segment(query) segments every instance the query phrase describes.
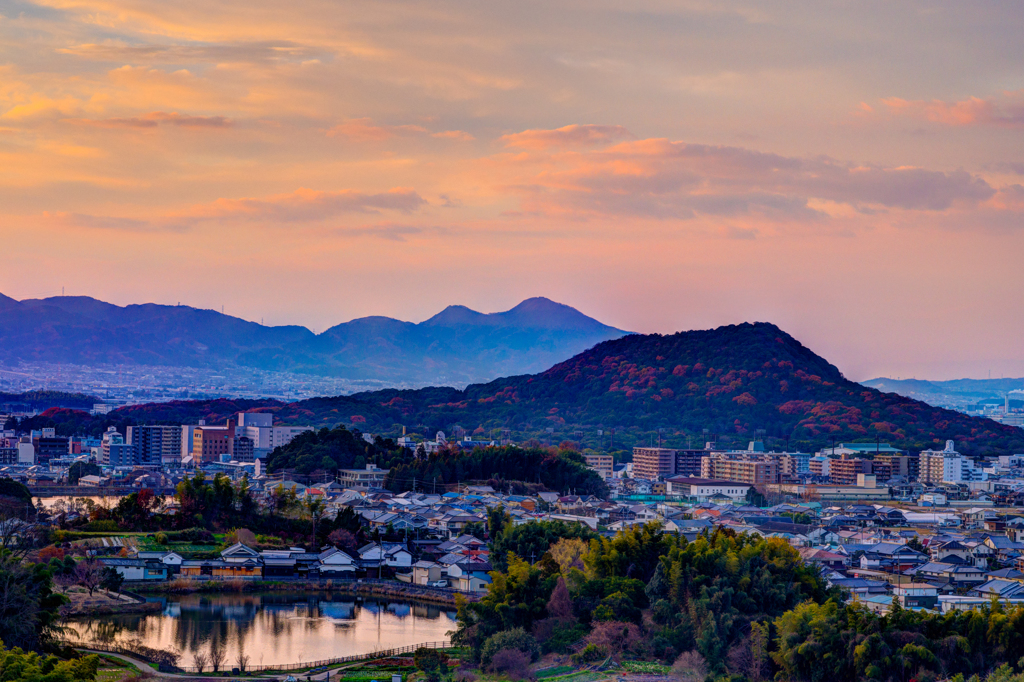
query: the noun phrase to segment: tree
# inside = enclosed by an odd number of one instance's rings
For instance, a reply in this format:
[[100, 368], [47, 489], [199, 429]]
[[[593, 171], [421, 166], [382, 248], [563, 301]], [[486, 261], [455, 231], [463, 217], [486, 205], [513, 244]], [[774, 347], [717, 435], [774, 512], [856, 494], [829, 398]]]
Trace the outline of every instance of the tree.
[[51, 567], [46, 564], [29, 564], [9, 551], [0, 550], [0, 633], [6, 644], [26, 650], [38, 650], [52, 638], [56, 631], [59, 618], [59, 607], [68, 601], [66, 597], [53, 592]]
[[248, 665], [250, 659], [248, 655], [246, 655], [240, 647], [236, 661], [240, 672], [243, 673], [245, 672]]
[[103, 567], [101, 563], [95, 559], [90, 559], [77, 564], [74, 573], [77, 583], [88, 590], [90, 597], [100, 584], [103, 578]]
[[77, 485], [81, 477], [89, 475], [94, 475], [99, 476], [101, 472], [99, 465], [93, 462], [74, 462], [69, 468], [67, 473], [68, 485]]
[[487, 639], [481, 650], [481, 662], [484, 667], [488, 667], [492, 659], [499, 651], [511, 649], [520, 651], [526, 654], [531, 661], [536, 660], [540, 653], [540, 647], [534, 637], [521, 628], [513, 628], [496, 634]]
[[205, 652], [197, 651], [193, 655], [193, 664], [197, 671], [201, 674], [209, 663], [209, 657]]
[[303, 504], [304, 509], [307, 515], [310, 519], [312, 523], [312, 546], [315, 551], [317, 549], [316, 534], [316, 527], [319, 520], [323, 514], [325, 507], [325, 503], [323, 499], [315, 496], [307, 496]]
[[424, 672], [429, 682], [439, 682], [444, 676], [448, 674], [448, 666], [449, 658], [447, 654], [439, 650], [425, 647], [421, 647], [414, 652], [414, 664], [416, 668]]
[[511, 680], [533, 680], [535, 676], [530, 668], [531, 659], [528, 653], [515, 649], [503, 649], [493, 655], [489, 668], [491, 672], [504, 676]]
[[912, 549], [923, 554], [927, 554], [927, 549], [924, 545], [919, 537], [915, 535], [906, 543], [908, 548]]
[[124, 581], [124, 576], [113, 567], [104, 567], [102, 570], [99, 585], [108, 592], [115, 592], [119, 594]]
[[3, 674], [3, 680], [11, 682], [92, 682], [96, 678], [99, 662], [98, 655], [90, 655], [63, 661], [52, 655], [45, 657], [33, 652], [26, 652], [19, 648], [4, 649], [4, 642], [0, 640], [0, 670]]
[[681, 682], [703, 682], [709, 673], [709, 669], [704, 657], [695, 651], [689, 651], [683, 653], [677, 658], [672, 667], [672, 676]]
[[226, 659], [226, 653], [223, 646], [218, 646], [218, 643], [214, 641], [215, 642], [211, 642], [211, 646], [209, 659], [214, 672], [218, 672]]
[[328, 542], [332, 545], [348, 553], [351, 553], [357, 550], [359, 546], [358, 539], [352, 532], [344, 529], [337, 529], [328, 534]]

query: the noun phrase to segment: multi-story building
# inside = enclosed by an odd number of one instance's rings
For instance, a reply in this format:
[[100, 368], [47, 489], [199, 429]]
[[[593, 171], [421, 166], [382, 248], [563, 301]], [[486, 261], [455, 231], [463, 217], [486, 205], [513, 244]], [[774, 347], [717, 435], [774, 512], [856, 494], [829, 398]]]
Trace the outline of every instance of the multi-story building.
[[233, 448], [235, 436], [235, 423], [233, 419], [225, 426], [197, 426], [193, 428], [193, 441], [192, 456], [195, 463], [219, 462], [226, 456], [230, 459], [233, 454]]
[[740, 452], [736, 453], [713, 453], [702, 458], [702, 465], [701, 478], [731, 481], [745, 483], [755, 486], [770, 484], [775, 484], [779, 482], [779, 465], [775, 459], [752, 453]]
[[656, 447], [633, 447], [633, 473], [635, 478], [654, 481], [676, 474], [676, 449]]
[[35, 445], [36, 463], [44, 465], [49, 463], [51, 459], [58, 459], [66, 456], [69, 451], [69, 439], [64, 437], [58, 437], [52, 434], [53, 429], [44, 429], [44, 432], [51, 432], [34, 440]]
[[134, 462], [133, 446], [126, 443], [124, 438], [112, 425], [103, 435], [100, 448], [100, 464], [109, 467], [122, 467], [133, 466]]
[[158, 467], [180, 463], [182, 430], [179, 426], [145, 425], [143, 426], [129, 426], [127, 430], [127, 442], [133, 447], [136, 466], [151, 467]]
[[256, 460], [253, 440], [247, 436], [243, 435], [236, 435], [232, 447], [232, 459], [238, 462], [248, 463], [252, 463]]
[[612, 479], [613, 465], [613, 455], [595, 454], [584, 454], [583, 457], [588, 467], [596, 471], [606, 481]]
[[809, 460], [809, 472], [815, 476], [822, 477], [830, 477], [831, 463], [833, 460], [826, 456], [820, 455], [816, 455]]
[[927, 485], [933, 485], [946, 482], [955, 483], [986, 480], [988, 475], [969, 458], [965, 457], [955, 450], [954, 442], [949, 440], [943, 451], [931, 450], [921, 451], [919, 455], [919, 481]]
[[776, 458], [779, 463], [780, 475], [784, 474], [792, 476], [810, 472], [810, 463], [811, 457], [810, 453], [791, 452], [777, 454]]
[[852, 485], [856, 483], [858, 474], [871, 474], [872, 472], [870, 460], [855, 457], [850, 457], [844, 453], [840, 458], [831, 460], [829, 478], [831, 483], [835, 485]]
[[357, 490], [364, 490], [382, 488], [389, 470], [379, 468], [373, 464], [368, 464], [365, 469], [345, 469], [339, 470], [338, 482], [346, 488]]
[[253, 458], [266, 458], [274, 449], [289, 444], [297, 435], [314, 429], [310, 426], [273, 426], [273, 415], [269, 413], [239, 413], [236, 431], [239, 435], [245, 436], [253, 441]]
[[916, 480], [919, 476], [919, 458], [898, 454], [879, 454], [872, 459], [872, 469], [879, 481], [885, 481], [890, 479], [884, 477], [885, 469], [880, 471], [879, 467], [888, 467], [889, 478], [901, 477], [905, 480]]

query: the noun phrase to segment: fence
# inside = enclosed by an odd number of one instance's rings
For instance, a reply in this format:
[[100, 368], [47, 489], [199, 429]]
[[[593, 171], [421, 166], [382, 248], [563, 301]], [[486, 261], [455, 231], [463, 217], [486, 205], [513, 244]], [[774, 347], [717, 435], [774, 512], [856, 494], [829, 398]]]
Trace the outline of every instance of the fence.
[[[440, 641], [423, 643], [396, 648], [337, 658], [291, 664], [246, 665], [244, 672], [289, 671], [323, 668], [366, 660], [394, 657], [412, 653], [421, 648], [436, 649], [446, 649], [452, 646], [451, 641]], [[71, 642], [66, 641], [61, 643], [76, 649], [83, 649], [124, 655], [154, 663], [159, 663], [150, 659], [146, 655], [131, 648], [109, 644]], [[174, 667], [174, 672], [193, 673], [212, 672], [212, 666], [206, 666], [202, 669], [192, 666]], [[229, 667], [224, 673], [233, 672]]]
[[[438, 649], [444, 649], [452, 646], [450, 641], [423, 643], [397, 648], [337, 658], [293, 664], [275, 664], [246, 666], [245, 672], [280, 671], [288, 671], [323, 668], [360, 661], [392, 657], [412, 653], [421, 648]], [[198, 673], [203, 672], [195, 667], [181, 667], [181, 671], [187, 673]], [[209, 666], [204, 669], [210, 671]]]

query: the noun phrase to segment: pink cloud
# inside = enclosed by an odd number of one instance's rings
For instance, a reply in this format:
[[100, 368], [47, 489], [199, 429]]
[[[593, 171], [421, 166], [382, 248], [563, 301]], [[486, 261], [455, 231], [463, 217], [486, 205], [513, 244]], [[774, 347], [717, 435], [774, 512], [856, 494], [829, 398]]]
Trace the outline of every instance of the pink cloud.
[[947, 126], [968, 126], [983, 125], [1009, 127], [1024, 127], [1024, 90], [1012, 92], [1005, 92], [1000, 98], [984, 99], [972, 96], [964, 100], [951, 102], [936, 99], [931, 101], [919, 100], [910, 101], [895, 97], [882, 100], [891, 114], [916, 118]]
[[610, 143], [619, 140], [631, 138], [631, 134], [624, 126], [612, 125], [573, 124], [552, 130], [544, 130], [534, 129], [503, 136], [501, 139], [507, 147], [512, 147], [535, 150], [541, 150], [557, 147], [584, 147]]

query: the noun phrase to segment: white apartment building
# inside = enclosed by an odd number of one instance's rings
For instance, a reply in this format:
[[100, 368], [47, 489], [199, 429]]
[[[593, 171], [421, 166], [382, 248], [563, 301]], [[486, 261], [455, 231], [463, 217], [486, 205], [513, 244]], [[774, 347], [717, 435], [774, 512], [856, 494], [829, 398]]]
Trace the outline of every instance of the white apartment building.
[[973, 460], [956, 451], [952, 440], [946, 442], [945, 449], [941, 451], [933, 450], [923, 450], [919, 455], [919, 479], [921, 483], [928, 484], [969, 482], [987, 480], [987, 475], [984, 470], [978, 467]]

